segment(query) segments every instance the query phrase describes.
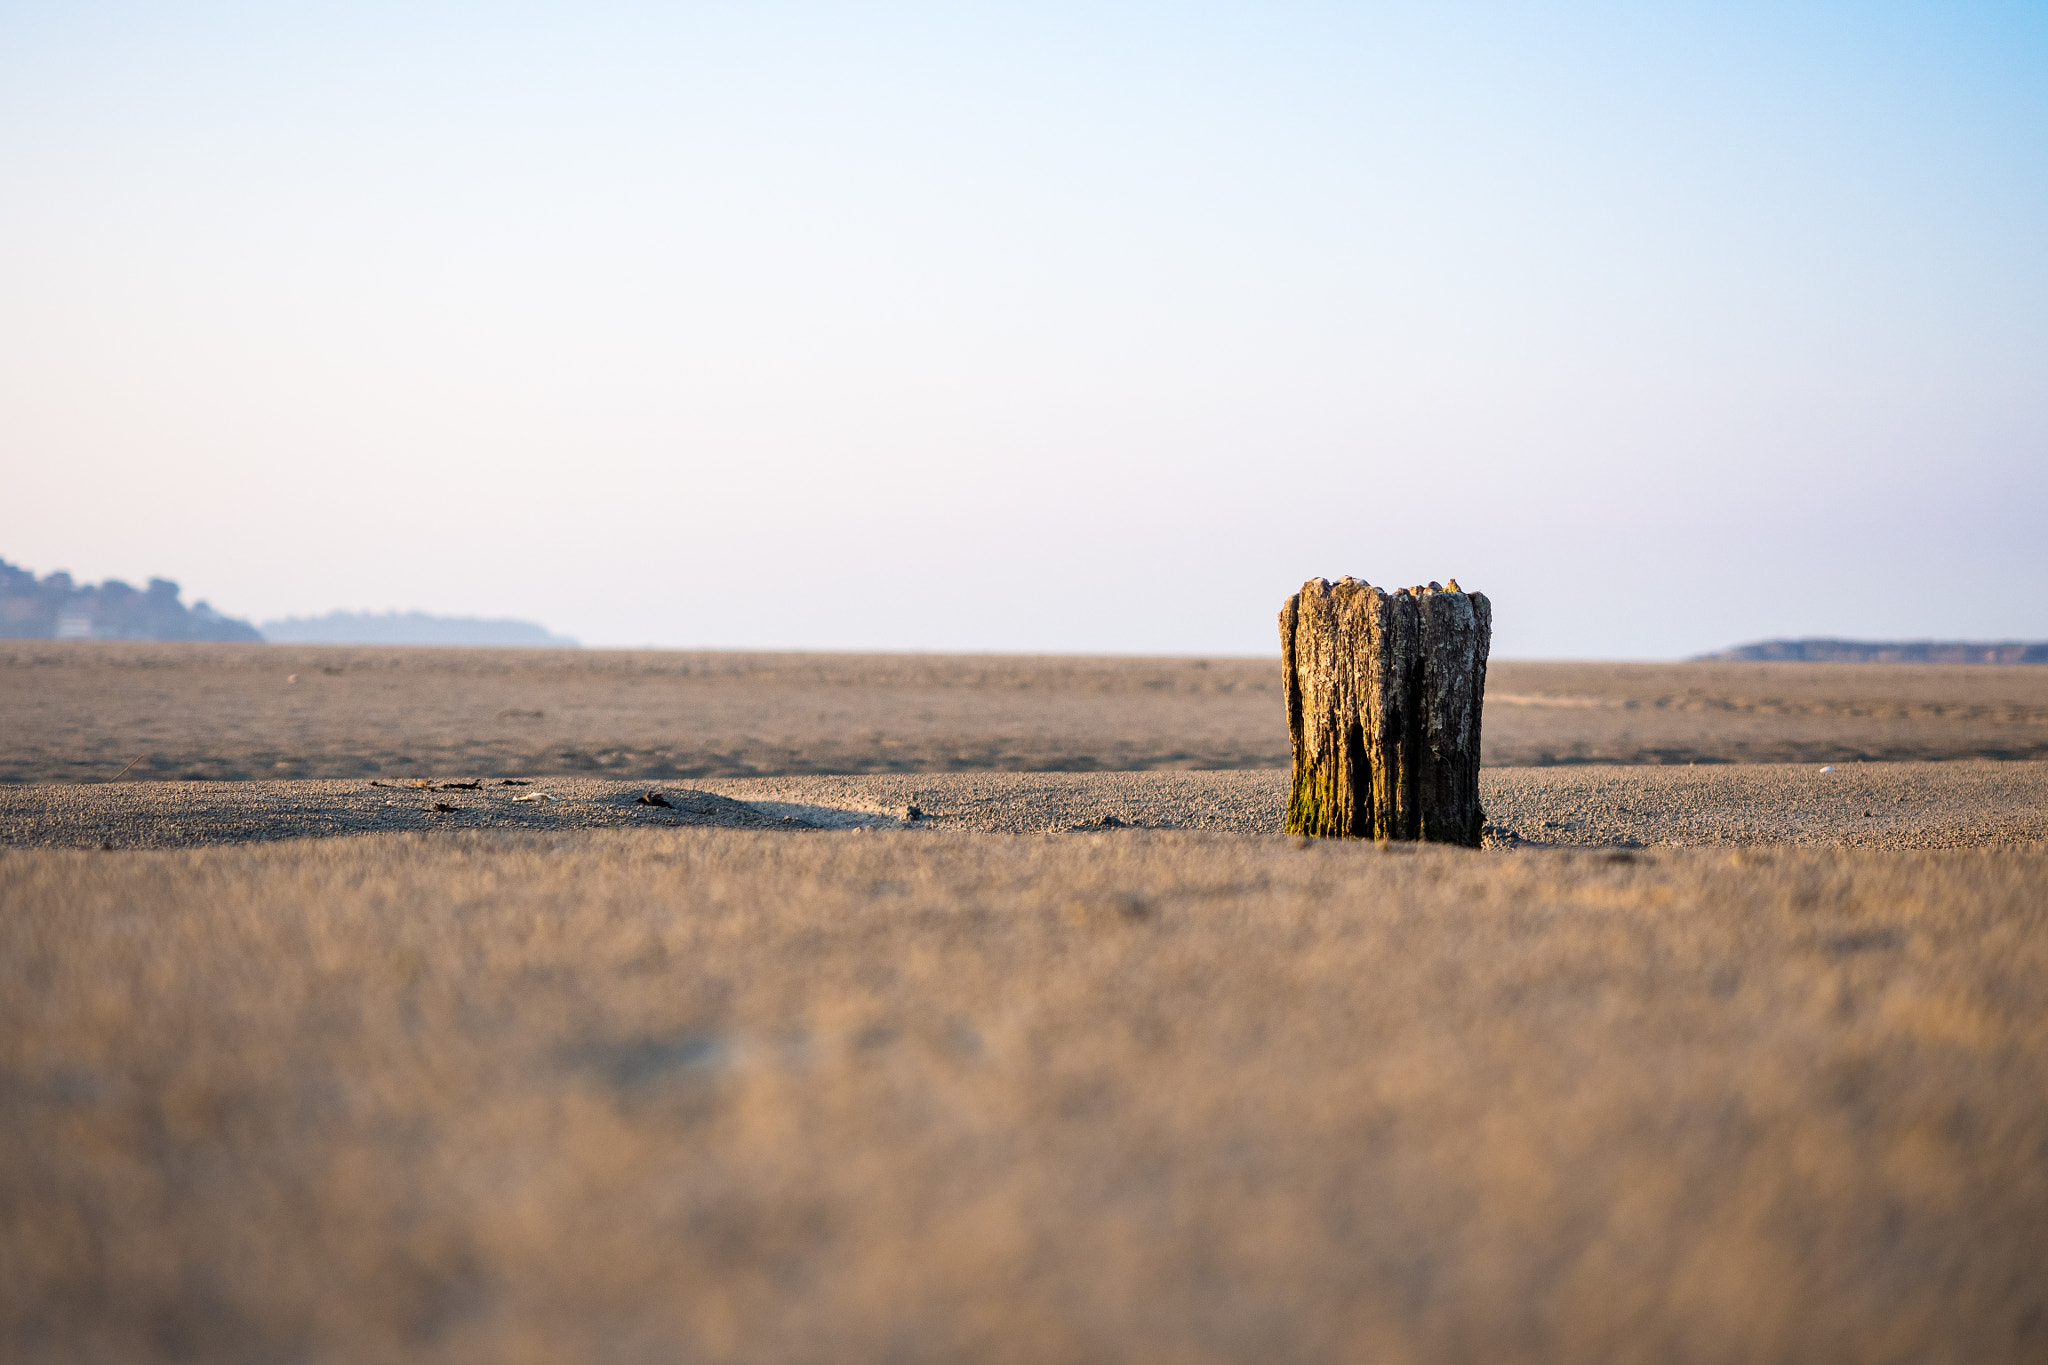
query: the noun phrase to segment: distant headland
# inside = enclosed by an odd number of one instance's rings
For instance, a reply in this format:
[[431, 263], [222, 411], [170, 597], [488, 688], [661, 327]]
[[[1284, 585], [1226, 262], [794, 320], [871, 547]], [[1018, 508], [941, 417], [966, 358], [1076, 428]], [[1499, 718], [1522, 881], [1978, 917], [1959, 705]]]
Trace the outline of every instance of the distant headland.
[[360, 613], [337, 611], [318, 617], [292, 617], [255, 624], [219, 613], [204, 601], [184, 606], [177, 582], [153, 577], [142, 590], [114, 578], [96, 585], [75, 583], [70, 574], [60, 571], [41, 576], [0, 559], [0, 639], [95, 639], [99, 640], [309, 643], [577, 648], [578, 642], [527, 620], [431, 616], [421, 612]]
[[1710, 661], [1762, 661], [1975, 664], [2048, 664], [2048, 642], [1967, 642], [1939, 641], [1875, 642], [1823, 638], [1761, 641], [1697, 657]]

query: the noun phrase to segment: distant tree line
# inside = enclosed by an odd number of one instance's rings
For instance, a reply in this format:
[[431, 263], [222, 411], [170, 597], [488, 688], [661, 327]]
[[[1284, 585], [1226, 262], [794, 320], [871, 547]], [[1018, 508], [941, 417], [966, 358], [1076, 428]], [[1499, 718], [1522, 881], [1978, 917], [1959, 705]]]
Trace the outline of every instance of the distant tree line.
[[120, 580], [78, 586], [67, 572], [54, 572], [42, 577], [0, 559], [0, 639], [87, 639], [260, 642], [262, 637], [251, 623], [216, 613], [204, 600], [187, 607], [180, 600], [180, 587], [175, 581], [154, 577], [140, 590]]

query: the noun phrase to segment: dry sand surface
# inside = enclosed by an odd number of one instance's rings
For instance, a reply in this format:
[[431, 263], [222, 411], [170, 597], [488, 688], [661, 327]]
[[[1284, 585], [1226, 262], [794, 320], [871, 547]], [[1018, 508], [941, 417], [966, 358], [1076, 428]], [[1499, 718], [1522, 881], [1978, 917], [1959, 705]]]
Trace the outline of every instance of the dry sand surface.
[[0, 1357], [28, 1361], [2037, 1361], [2048, 1357], [2048, 856], [2039, 851], [1453, 851], [1140, 830], [1048, 837], [676, 829], [335, 839], [173, 851], [0, 850]]
[[33, 645], [0, 656], [0, 1360], [153, 1362], [2042, 1361], [2048, 1338], [2048, 669], [1785, 665], [1496, 665], [1485, 724], [1489, 829], [1486, 851], [1289, 840], [1278, 833], [1288, 773], [1271, 661], [981, 659]]
[[[794, 777], [651, 785], [581, 778], [0, 785], [0, 845], [129, 848], [185, 847], [228, 842], [430, 831], [640, 829], [692, 826], [829, 829], [864, 828], [1023, 834], [1126, 828], [1256, 835], [1281, 832], [1289, 776], [1283, 772], [999, 773]], [[1480, 786], [1489, 816], [1488, 842], [1497, 846], [1806, 846], [1918, 849], [2048, 844], [2048, 762], [1814, 765], [1485, 769]], [[669, 805], [644, 804], [651, 791]]]
[[[1282, 767], [1289, 761], [1277, 659], [1136, 659], [617, 652], [0, 642], [0, 783], [166, 779], [581, 775], [646, 780], [798, 774], [975, 771], [1110, 771]], [[1484, 751], [1490, 765], [2048, 758], [2048, 668], [1843, 664], [1560, 664], [1496, 661], [1490, 671]]]

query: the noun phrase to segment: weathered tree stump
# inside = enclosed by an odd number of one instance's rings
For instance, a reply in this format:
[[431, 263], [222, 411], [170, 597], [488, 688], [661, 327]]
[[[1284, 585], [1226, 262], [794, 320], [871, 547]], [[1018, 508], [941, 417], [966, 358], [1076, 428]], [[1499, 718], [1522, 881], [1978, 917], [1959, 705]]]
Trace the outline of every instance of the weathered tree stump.
[[1478, 789], [1483, 697], [1492, 612], [1486, 596], [1436, 584], [1388, 592], [1348, 576], [1335, 583], [1311, 579], [1280, 612], [1285, 694], [1294, 764], [1286, 826], [1289, 832], [1315, 836], [1434, 841], [1477, 847], [1485, 824]]

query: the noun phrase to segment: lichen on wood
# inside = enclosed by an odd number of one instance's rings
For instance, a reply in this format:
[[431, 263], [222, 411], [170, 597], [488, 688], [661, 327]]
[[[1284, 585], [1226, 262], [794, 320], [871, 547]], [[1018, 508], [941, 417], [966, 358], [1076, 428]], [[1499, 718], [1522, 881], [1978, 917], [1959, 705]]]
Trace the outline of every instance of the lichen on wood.
[[1280, 614], [1285, 698], [1295, 767], [1286, 821], [1288, 831], [1313, 836], [1426, 841], [1478, 846], [1484, 821], [1477, 785], [1485, 675], [1492, 613], [1486, 596], [1436, 584], [1390, 592], [1347, 576], [1335, 583], [1315, 578], [1287, 601]]

